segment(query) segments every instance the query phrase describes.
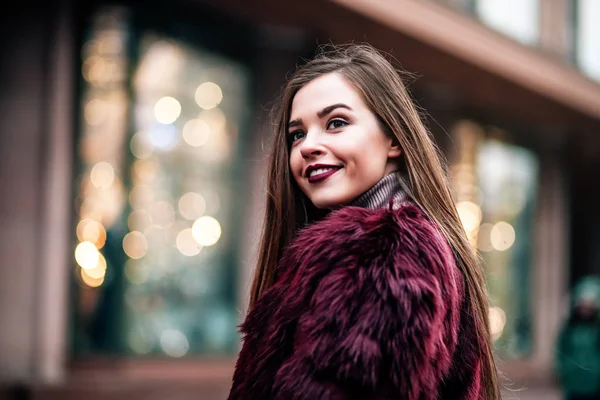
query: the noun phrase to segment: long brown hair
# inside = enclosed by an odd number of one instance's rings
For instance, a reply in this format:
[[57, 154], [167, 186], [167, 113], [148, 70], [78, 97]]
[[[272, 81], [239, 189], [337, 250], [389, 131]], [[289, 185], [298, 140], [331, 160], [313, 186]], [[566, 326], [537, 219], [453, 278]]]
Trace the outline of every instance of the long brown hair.
[[268, 188], [264, 223], [257, 265], [251, 291], [250, 308], [260, 295], [273, 284], [276, 273], [276, 266], [285, 248], [301, 226], [317, 218], [318, 212], [298, 188], [291, 175], [289, 168], [289, 150], [286, 140], [287, 125], [289, 121], [292, 101], [299, 89], [317, 77], [331, 73], [340, 74], [358, 91], [367, 105], [378, 119], [384, 131], [398, 141], [402, 150], [402, 169], [408, 177], [407, 182], [413, 199], [440, 228], [454, 252], [457, 264], [465, 278], [467, 302], [474, 318], [480, 345], [480, 354], [483, 361], [481, 383], [485, 389], [487, 400], [500, 399], [498, 379], [491, 343], [488, 318], [489, 307], [484, 278], [480, 263], [463, 230], [453, 199], [452, 191], [442, 162], [442, 158], [404, 84], [402, 72], [370, 45], [351, 44], [338, 46], [330, 45], [321, 47], [316, 57], [297, 69], [287, 82], [273, 111], [274, 138], [268, 175]]

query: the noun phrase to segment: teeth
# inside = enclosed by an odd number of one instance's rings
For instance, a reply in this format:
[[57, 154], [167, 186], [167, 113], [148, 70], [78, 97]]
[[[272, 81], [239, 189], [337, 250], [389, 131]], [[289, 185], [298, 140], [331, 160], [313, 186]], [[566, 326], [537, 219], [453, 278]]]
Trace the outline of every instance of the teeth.
[[336, 168], [329, 167], [327, 168], [321, 168], [313, 170], [309, 173], [309, 177], [310, 177], [322, 174], [330, 171], [336, 169]]

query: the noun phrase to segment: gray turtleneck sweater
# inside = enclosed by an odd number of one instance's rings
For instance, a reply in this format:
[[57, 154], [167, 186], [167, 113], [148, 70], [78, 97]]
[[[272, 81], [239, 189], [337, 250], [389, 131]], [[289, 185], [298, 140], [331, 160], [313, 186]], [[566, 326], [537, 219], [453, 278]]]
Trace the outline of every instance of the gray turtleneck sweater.
[[388, 207], [391, 200], [393, 200], [393, 208], [396, 209], [400, 207], [400, 205], [409, 201], [409, 197], [406, 192], [404, 183], [400, 172], [396, 171], [385, 176], [381, 180], [368, 190], [354, 200], [348, 205], [352, 206], [356, 206], [370, 209], [374, 209]]

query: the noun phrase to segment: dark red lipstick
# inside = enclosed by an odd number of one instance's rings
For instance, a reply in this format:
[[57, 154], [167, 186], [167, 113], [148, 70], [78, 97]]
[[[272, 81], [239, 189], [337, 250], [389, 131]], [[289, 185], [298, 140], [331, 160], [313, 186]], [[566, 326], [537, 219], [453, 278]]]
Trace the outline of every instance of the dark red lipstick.
[[[316, 164], [308, 167], [306, 170], [305, 174], [308, 178], [309, 183], [317, 183], [323, 181], [331, 176], [337, 172], [342, 168], [334, 165]], [[333, 168], [326, 172], [308, 177], [311, 172], [321, 168]]]

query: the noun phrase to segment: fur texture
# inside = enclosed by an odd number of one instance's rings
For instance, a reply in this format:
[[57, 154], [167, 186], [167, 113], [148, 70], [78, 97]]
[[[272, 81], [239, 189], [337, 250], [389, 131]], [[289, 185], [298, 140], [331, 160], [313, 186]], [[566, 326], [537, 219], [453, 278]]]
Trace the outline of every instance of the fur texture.
[[438, 229], [413, 205], [408, 204], [396, 210], [386, 209], [371, 210], [355, 207], [347, 207], [333, 212], [325, 219], [301, 231], [285, 253], [278, 267], [276, 283], [260, 297], [242, 325], [244, 343], [237, 362], [229, 399], [341, 400], [360, 399], [396, 399], [415, 400], [438, 399], [481, 399], [477, 340], [469, 310], [464, 301], [464, 284], [450, 248]]

